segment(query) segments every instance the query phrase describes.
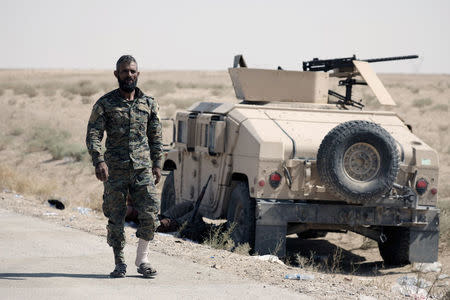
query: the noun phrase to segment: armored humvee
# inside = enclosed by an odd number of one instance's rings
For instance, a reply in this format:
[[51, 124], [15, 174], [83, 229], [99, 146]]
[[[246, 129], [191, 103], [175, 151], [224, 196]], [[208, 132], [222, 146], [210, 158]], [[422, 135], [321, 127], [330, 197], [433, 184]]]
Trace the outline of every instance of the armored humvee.
[[[351, 231], [378, 241], [380, 254], [387, 264], [404, 264], [410, 262], [433, 262], [437, 260], [439, 231], [439, 211], [437, 207], [438, 165], [438, 153], [412, 133], [411, 127], [403, 122], [395, 113], [386, 111], [364, 111], [362, 103], [352, 99], [352, 85], [368, 85], [382, 105], [396, 105], [368, 63], [380, 61], [415, 58], [415, 56], [360, 60], [355, 57], [327, 60], [314, 59], [303, 63], [303, 71], [269, 70], [248, 68], [242, 56], [237, 55], [229, 72], [237, 98], [243, 100], [240, 104], [226, 103], [198, 102], [185, 111], [176, 113], [173, 148], [166, 152], [163, 168], [167, 174], [161, 197], [161, 212], [184, 201], [194, 202], [208, 178], [212, 177], [200, 207], [203, 216], [213, 219], [224, 219], [236, 224], [232, 236], [236, 244], [248, 243], [259, 254], [275, 253], [284, 257], [286, 236], [295, 233], [301, 238], [320, 237], [331, 231]], [[344, 96], [329, 89], [330, 78], [337, 78], [346, 91]]]

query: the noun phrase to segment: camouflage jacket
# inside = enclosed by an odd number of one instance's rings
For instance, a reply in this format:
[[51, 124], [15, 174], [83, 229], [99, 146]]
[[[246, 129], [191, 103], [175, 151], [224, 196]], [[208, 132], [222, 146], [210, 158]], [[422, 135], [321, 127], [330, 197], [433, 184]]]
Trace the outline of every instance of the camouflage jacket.
[[[162, 151], [162, 136], [161, 125], [158, 113], [158, 103], [151, 97], [147, 96], [136, 87], [135, 100], [126, 100], [122, 98], [118, 89], [112, 91], [103, 96], [94, 104], [87, 128], [86, 140], [86, 144], [94, 166], [101, 162], [106, 161], [109, 168], [126, 168], [130, 166], [130, 162], [134, 169], [154, 167], [161, 167]], [[103, 156], [101, 144], [105, 129], [107, 134], [106, 143], [106, 151]], [[150, 158], [152, 162], [150, 165]]]

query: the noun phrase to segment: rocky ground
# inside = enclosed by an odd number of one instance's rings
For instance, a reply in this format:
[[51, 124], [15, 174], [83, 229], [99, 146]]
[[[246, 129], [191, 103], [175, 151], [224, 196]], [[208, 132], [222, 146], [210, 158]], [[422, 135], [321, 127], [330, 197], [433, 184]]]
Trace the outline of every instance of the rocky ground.
[[[448, 291], [450, 279], [446, 274], [450, 274], [450, 268], [448, 251], [441, 252], [439, 268], [434, 265], [430, 267], [436, 272], [420, 273], [411, 265], [399, 268], [384, 268], [376, 248], [360, 249], [365, 240], [355, 234], [331, 234], [325, 239], [302, 241], [290, 236], [288, 246], [290, 251], [298, 250], [313, 251], [314, 264], [307, 254], [299, 254], [297, 258], [307, 262], [303, 267], [296, 262], [283, 262], [271, 257], [242, 255], [177, 238], [167, 234], [157, 234], [150, 247], [154, 251], [171, 256], [177, 256], [201, 265], [224, 270], [246, 279], [252, 279], [269, 285], [281, 287], [320, 299], [400, 299], [413, 297], [413, 299], [426, 299], [425, 295], [428, 294], [429, 299], [442, 299]], [[64, 226], [79, 229], [96, 235], [105, 236], [106, 219], [98, 212], [82, 207], [68, 207], [62, 211], [31, 197], [25, 196], [4, 189], [0, 194], [3, 208], [26, 215], [33, 216], [55, 224], [55, 226]], [[132, 227], [126, 227], [127, 240], [128, 244], [136, 244], [137, 240]], [[301, 280], [283, 279], [288, 274], [312, 275], [313, 279]], [[397, 284], [402, 279], [414, 283], [414, 278], [419, 279], [419, 284], [405, 285]], [[349, 260], [360, 261], [349, 266]], [[339, 259], [333, 260], [336, 253], [340, 253]], [[324, 262], [328, 258], [328, 265]], [[417, 285], [424, 287], [418, 289]]]

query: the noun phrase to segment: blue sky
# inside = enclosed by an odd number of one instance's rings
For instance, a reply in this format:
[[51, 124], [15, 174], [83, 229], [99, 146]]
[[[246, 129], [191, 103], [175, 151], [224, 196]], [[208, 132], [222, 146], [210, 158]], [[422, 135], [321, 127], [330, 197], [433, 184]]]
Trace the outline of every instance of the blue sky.
[[97, 0], [64, 1], [0, 0], [0, 29], [2, 40], [0, 68], [17, 68], [112, 69], [119, 56], [128, 52], [136, 57], [141, 68], [156, 70], [221, 70], [230, 67], [235, 54], [244, 54], [249, 67], [276, 68], [279, 64], [286, 69], [299, 70], [302, 62], [316, 57], [325, 58], [347, 57], [355, 54], [362, 59], [366, 58], [418, 54], [419, 60], [376, 64], [375, 69], [380, 72], [423, 73], [450, 73], [450, 1], [344, 1], [258, 1], [248, 0], [208, 1], [204, 0], [176, 1], [109, 1]]

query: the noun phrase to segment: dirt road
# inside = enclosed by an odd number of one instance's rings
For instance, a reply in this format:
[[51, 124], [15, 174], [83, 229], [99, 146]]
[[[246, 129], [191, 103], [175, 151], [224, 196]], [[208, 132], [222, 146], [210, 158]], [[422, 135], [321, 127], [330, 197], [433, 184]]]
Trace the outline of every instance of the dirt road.
[[221, 299], [309, 299], [311, 298], [287, 290], [240, 278], [223, 271], [196, 264], [179, 258], [151, 251], [150, 255], [159, 273], [155, 279], [144, 279], [137, 273], [132, 261], [136, 249], [132, 246], [127, 246], [125, 250], [129, 267], [127, 277], [123, 279], [111, 279], [107, 276], [112, 268], [112, 254], [103, 237], [45, 222], [36, 218], [24, 216], [0, 209], [0, 299], [78, 299], [82, 298], [97, 299]]

